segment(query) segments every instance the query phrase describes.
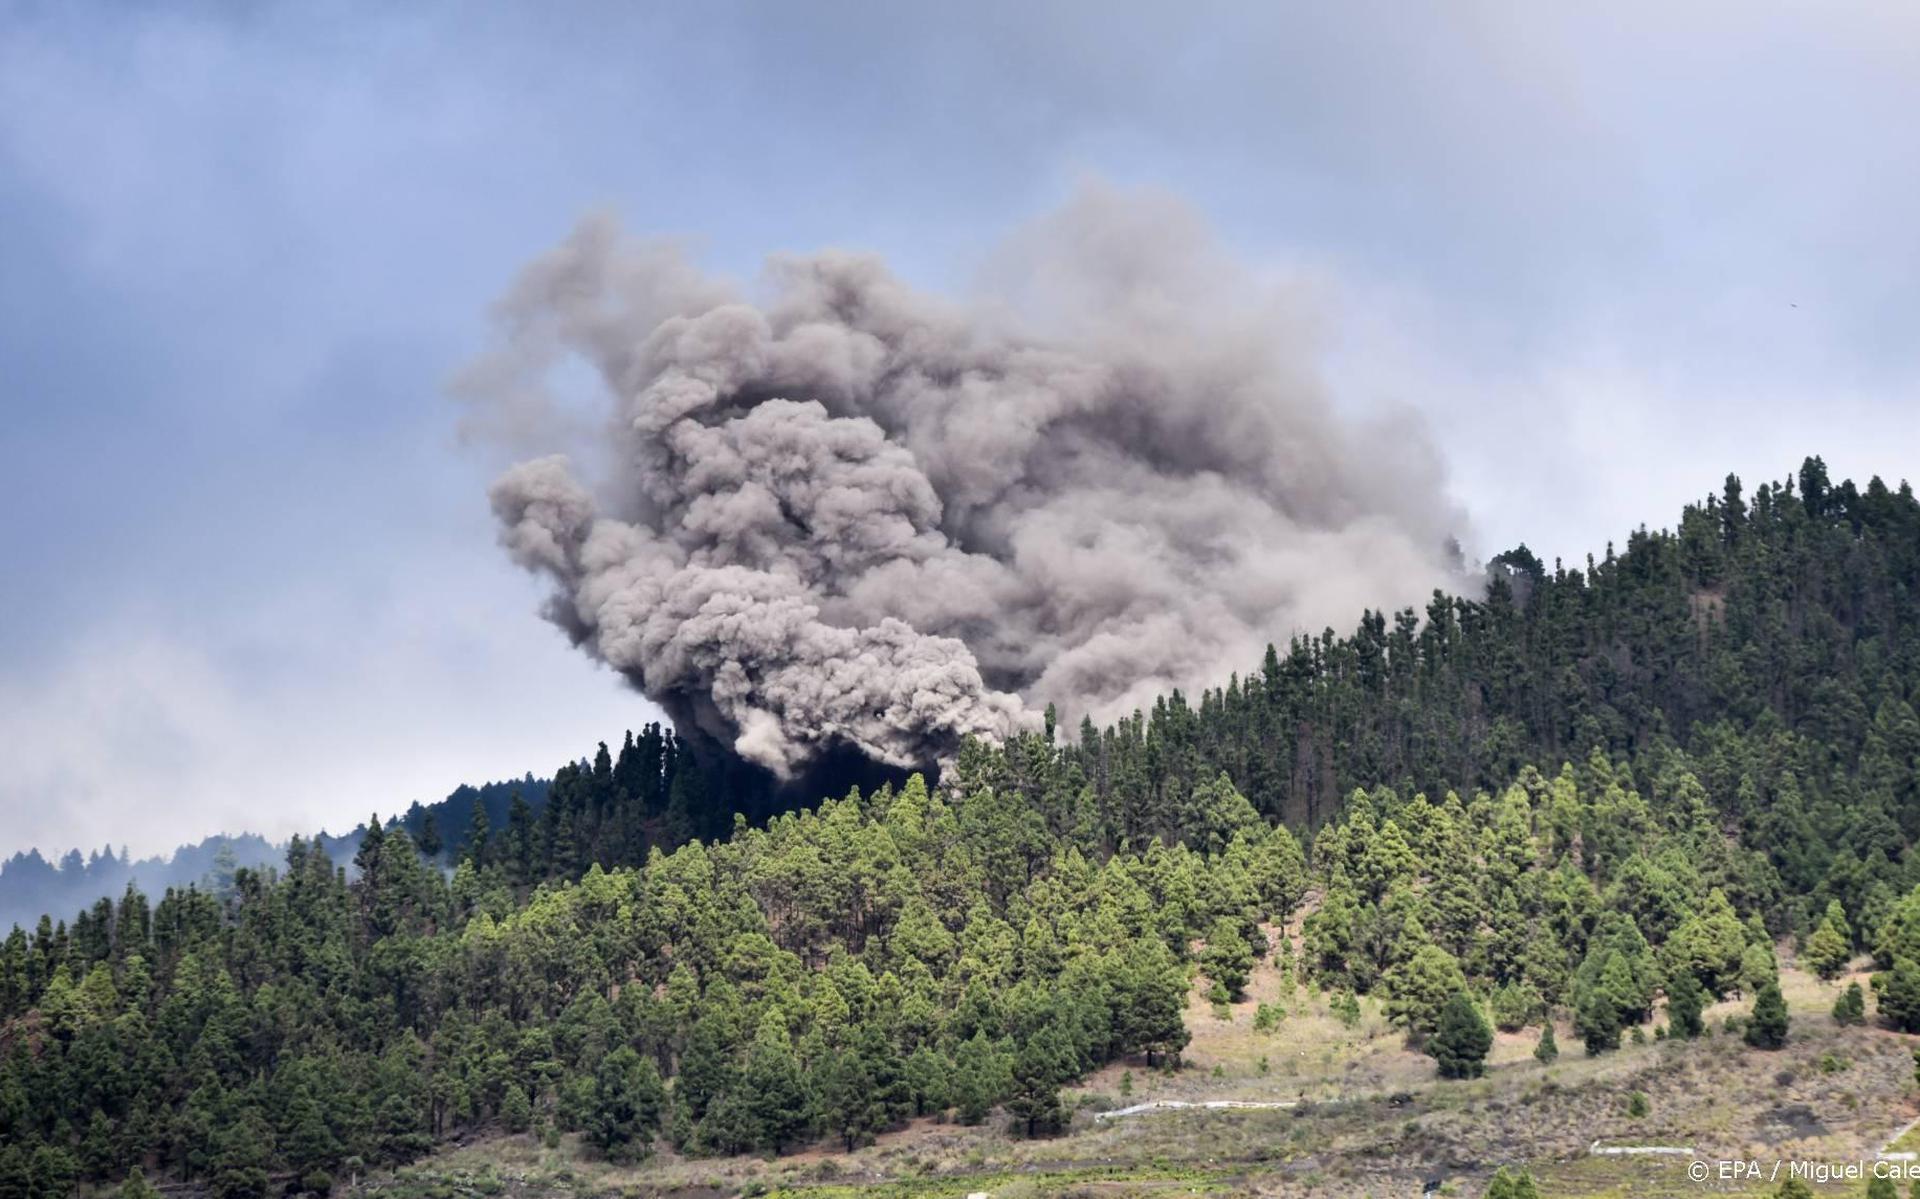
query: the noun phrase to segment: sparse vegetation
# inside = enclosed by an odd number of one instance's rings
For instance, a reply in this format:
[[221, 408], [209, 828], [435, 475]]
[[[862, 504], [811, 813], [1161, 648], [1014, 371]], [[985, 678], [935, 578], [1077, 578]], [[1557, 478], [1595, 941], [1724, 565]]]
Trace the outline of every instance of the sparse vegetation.
[[[1248, 984], [1249, 1002], [1227, 1024], [1200, 1019], [1180, 1070], [1168, 1073], [1115, 1064], [1061, 1096], [1067, 1110], [1095, 1111], [1132, 1075], [1127, 1101], [1304, 1098], [1304, 1106], [1284, 1111], [1163, 1111], [1108, 1122], [1076, 1115], [1062, 1135], [1030, 1140], [998, 1118], [976, 1126], [918, 1122], [842, 1157], [688, 1159], [664, 1150], [641, 1166], [617, 1167], [569, 1138], [561, 1157], [581, 1187], [665, 1195], [681, 1185], [739, 1187], [756, 1178], [769, 1192], [819, 1199], [819, 1163], [841, 1161], [829, 1182], [841, 1194], [879, 1199], [906, 1194], [952, 1197], [1019, 1183], [1031, 1194], [1064, 1196], [1171, 1183], [1250, 1195], [1341, 1199], [1364, 1190], [1362, 1169], [1378, 1155], [1380, 1127], [1392, 1126], [1405, 1155], [1527, 1162], [1539, 1193], [1554, 1196], [1679, 1196], [1696, 1193], [1669, 1162], [1584, 1156], [1597, 1131], [1635, 1139], [1698, 1143], [1705, 1153], [1733, 1155], [1749, 1144], [1774, 1144], [1781, 1135], [1768, 1113], [1804, 1107], [1822, 1112], [1825, 1152], [1839, 1157], [1870, 1150], [1892, 1130], [1883, 1112], [1901, 1102], [1914, 1065], [1903, 1044], [1874, 1028], [1841, 1028], [1823, 1019], [1796, 1033], [1785, 1053], [1795, 1070], [1782, 1081], [1781, 1059], [1727, 1040], [1631, 1047], [1589, 1058], [1575, 1046], [1547, 1074], [1533, 1068], [1533, 1036], [1498, 1035], [1481, 1080], [1468, 1084], [1439, 1080], [1432, 1063], [1363, 1000], [1360, 1025], [1350, 1031], [1322, 1007], [1300, 1013], [1271, 1033], [1252, 1030], [1257, 1001], [1280, 993], [1276, 964], [1257, 963]], [[1783, 994], [1795, 1018], [1822, 1013], [1831, 996], [1812, 976], [1783, 972]], [[511, 1138], [436, 1158], [434, 1170], [472, 1169], [477, 1156], [490, 1156], [503, 1176], [536, 1167], [510, 1164]], [[1846, 1087], [1862, 1099], [1856, 1108], [1833, 1107], [1818, 1062], [1828, 1053], [1849, 1058]], [[1637, 1089], [1646, 1095], [1650, 1113], [1636, 1122], [1626, 1115], [1626, 1094]], [[1480, 1194], [1491, 1180], [1447, 1176], [1458, 1196]], [[1189, 1020], [1206, 1012], [1203, 979], [1188, 994]], [[1306, 1155], [1320, 1163], [1318, 1182], [1288, 1165]], [[1436, 1170], [1406, 1174], [1410, 1190]], [[1259, 1056], [1272, 1058], [1272, 1074], [1258, 1073]]]

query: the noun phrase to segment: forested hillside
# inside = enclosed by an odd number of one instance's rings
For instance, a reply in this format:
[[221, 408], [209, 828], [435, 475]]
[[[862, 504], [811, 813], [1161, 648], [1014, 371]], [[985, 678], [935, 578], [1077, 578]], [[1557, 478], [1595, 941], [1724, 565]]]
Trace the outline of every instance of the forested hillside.
[[1260, 954], [1332, 992], [1376, 994], [1445, 1072], [1473, 1073], [1474, 1021], [1524, 1028], [1558, 1008], [1600, 1054], [1664, 999], [1675, 1036], [1708, 995], [1767, 995], [1783, 938], [1823, 963], [1870, 951], [1882, 967], [1876, 1018], [1920, 1031], [1920, 719], [1920, 507], [1907, 487], [1830, 485], [1818, 460], [1745, 498], [1739, 483], [1578, 569], [1509, 553], [1485, 597], [1435, 597], [1425, 613], [1367, 614], [1353, 636], [1303, 638], [1193, 701], [1176, 694], [1122, 724], [972, 746], [933, 788], [916, 778], [701, 840], [746, 800], [725, 794], [657, 728], [558, 772], [545, 805], [521, 802], [444, 837], [457, 868], [443, 872], [403, 825], [370, 824], [348, 863], [298, 839], [275, 870], [239, 870], [227, 892], [130, 893], [72, 923], [12, 933], [0, 958], [0, 1198], [65, 1194], [76, 1181], [146, 1173], [206, 1181], [222, 1199], [311, 1190], [479, 1129], [576, 1129], [609, 1157], [636, 1158], [661, 1141], [688, 1152], [781, 1151], [822, 1137], [851, 1146], [920, 1112], [1007, 1120], [1036, 1135], [1060, 1125], [1059, 1086], [1117, 1056], [1170, 1066], [1186, 1043], [1181, 1010], [1192, 979], [1230, 1000]]
[[[33, 927], [41, 916], [60, 922], [93, 908], [99, 900], [118, 897], [130, 887], [150, 896], [190, 887], [226, 894], [239, 868], [261, 869], [282, 862], [287, 848], [253, 833], [211, 836], [167, 854], [135, 859], [125, 847], [117, 852], [109, 845], [88, 855], [72, 849], [51, 862], [37, 850], [18, 851], [0, 863], [0, 927]], [[471, 827], [476, 805], [496, 826], [507, 819], [516, 799], [537, 810], [544, 804], [549, 781], [528, 775], [524, 779], [458, 787], [444, 799], [432, 804], [413, 803], [399, 819], [423, 854], [436, 861], [447, 856], [450, 841], [441, 830]], [[342, 835], [315, 834], [313, 841], [339, 857], [351, 859], [367, 829], [364, 824]]]
[[[1483, 600], [1436, 595], [1424, 612], [1368, 613], [1352, 637], [1301, 639], [1187, 711], [1176, 696], [1139, 726], [1101, 739], [1105, 773], [1117, 788], [1148, 795], [1161, 772], [1195, 762], [1225, 768], [1264, 812], [1312, 824], [1353, 787], [1389, 783], [1403, 789], [1495, 784], [1527, 761], [1582, 760], [1592, 749], [1636, 756], [1674, 743], [1719, 756], [1772, 744], [1780, 733], [1824, 748], [1793, 763], [1799, 795], [1779, 795], [1758, 762], [1728, 762], [1711, 783], [1758, 789], [1738, 804], [1743, 819], [1786, 799], [1790, 821], [1833, 818], [1832, 803], [1864, 815], [1902, 811], [1905, 833], [1920, 832], [1911, 776], [1896, 778], [1916, 747], [1911, 691], [1920, 657], [1920, 508], [1908, 486], [1831, 484], [1816, 457], [1792, 480], [1760, 486], [1748, 500], [1738, 479], [1682, 514], [1677, 531], [1639, 531], [1582, 566], [1547, 568], [1522, 547], [1495, 560], [1502, 571]], [[1790, 879], [1797, 887], [1814, 881], [1802, 870]]]
[[36, 849], [17, 851], [0, 863], [0, 926], [33, 925], [43, 913], [63, 919], [88, 908], [99, 898], [118, 895], [130, 885], [155, 895], [172, 886], [217, 885], [241, 866], [259, 868], [279, 862], [284, 849], [255, 834], [211, 836], [194, 845], [182, 845], [170, 854], [135, 859], [125, 847], [116, 852], [110, 845], [86, 854], [75, 848], [50, 860]]

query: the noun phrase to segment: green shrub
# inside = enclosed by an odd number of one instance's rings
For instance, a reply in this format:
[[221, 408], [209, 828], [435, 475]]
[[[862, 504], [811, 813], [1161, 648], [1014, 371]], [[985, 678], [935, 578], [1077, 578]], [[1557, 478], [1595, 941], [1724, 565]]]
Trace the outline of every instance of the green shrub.
[[1832, 1010], [1833, 1019], [1842, 1026], [1861, 1025], [1865, 1023], [1865, 1002], [1863, 990], [1858, 982], [1854, 982], [1837, 998]]
[[1502, 1167], [1496, 1171], [1485, 1192], [1485, 1199], [1540, 1199], [1539, 1193], [1531, 1176], [1526, 1170], [1514, 1167]]
[[1538, 990], [1528, 983], [1513, 982], [1495, 989], [1489, 1001], [1490, 1014], [1495, 1027], [1504, 1032], [1515, 1032], [1532, 1023], [1542, 1012], [1544, 1004]]
[[1548, 1021], [1543, 1027], [1540, 1037], [1533, 1054], [1536, 1060], [1544, 1064], [1550, 1064], [1556, 1060], [1559, 1054], [1552, 1022]]

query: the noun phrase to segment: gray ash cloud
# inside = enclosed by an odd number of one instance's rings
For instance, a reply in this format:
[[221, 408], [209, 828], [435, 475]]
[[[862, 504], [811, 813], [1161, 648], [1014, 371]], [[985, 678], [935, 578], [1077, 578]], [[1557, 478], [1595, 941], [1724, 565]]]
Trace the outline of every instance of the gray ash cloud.
[[1255, 662], [1268, 641], [1352, 620], [1363, 606], [1406, 603], [1460, 580], [1448, 546], [1461, 518], [1446, 496], [1437, 457], [1416, 422], [1359, 423], [1335, 410], [1316, 375], [1310, 323], [1289, 291], [1263, 285], [1218, 250], [1197, 220], [1173, 201], [1094, 189], [1012, 240], [991, 274], [993, 298], [962, 304], [915, 292], [872, 256], [838, 251], [772, 259], [758, 291], [738, 291], [695, 270], [681, 255], [596, 218], [526, 269], [500, 306], [501, 343], [463, 379], [476, 429], [548, 449], [569, 438], [555, 398], [571, 362], [584, 362], [612, 415], [572, 456], [545, 453], [511, 467], [490, 491], [505, 545], [516, 561], [553, 581], [549, 618], [674, 716], [784, 779], [845, 748], [900, 768], [942, 761], [966, 735], [996, 738], [1035, 724], [1041, 707], [1111, 719], [1169, 689], [1215, 683]]

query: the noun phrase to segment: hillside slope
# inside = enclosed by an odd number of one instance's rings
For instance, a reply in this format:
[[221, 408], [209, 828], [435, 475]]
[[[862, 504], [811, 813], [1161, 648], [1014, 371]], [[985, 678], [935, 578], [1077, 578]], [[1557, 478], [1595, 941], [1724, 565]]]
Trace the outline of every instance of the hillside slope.
[[[1602, 1078], [1664, 1028], [1686, 1043], [1691, 1005], [1733, 1014], [1765, 1033], [1784, 958], [1829, 973], [1873, 959], [1858, 1030], [1821, 1031], [1806, 982], [1788, 970], [1793, 1027], [1750, 1048], [1718, 1026], [1710, 1044], [1743, 1080], [1837, 1038], [1863, 1065], [1853, 1103], [1901, 1103], [1900, 1033], [1920, 1031], [1919, 696], [1920, 507], [1908, 489], [1830, 487], [1813, 459], [1798, 480], [1689, 507], [1676, 534], [1640, 533], [1586, 571], [1548, 570], [1515, 553], [1485, 599], [1437, 598], [1425, 619], [1369, 615], [1352, 638], [1302, 641], [1193, 703], [1176, 694], [1114, 728], [970, 747], [935, 787], [916, 778], [692, 842], [738, 806], [656, 734], [557, 772], [547, 803], [458, 841], [451, 876], [424, 860], [406, 827], [369, 824], [344, 871], [325, 846], [295, 839], [279, 871], [238, 870], [228, 891], [133, 895], [61, 933], [12, 935], [0, 952], [0, 1185], [47, 1195], [142, 1168], [234, 1199], [331, 1185], [408, 1162], [449, 1141], [527, 1131], [621, 1166], [657, 1153], [691, 1157], [849, 1151], [930, 1117], [1042, 1137], [1073, 1126], [1073, 1087], [1182, 1065], [1175, 1089], [1233, 1059], [1208, 1048], [1216, 1009], [1239, 1031], [1248, 987], [1284, 980], [1265, 1025], [1341, 1013], [1374, 1031], [1362, 1056], [1316, 1065], [1314, 1101], [1379, 1122], [1372, 1095], [1421, 1094], [1445, 1154], [1500, 1111], [1471, 1099], [1529, 1067], [1512, 1054], [1548, 1026]], [[1471, 1024], [1504, 1025], [1484, 1081], [1433, 1081], [1420, 1050], [1477, 1071]], [[1301, 1153], [1338, 1142], [1339, 1126], [1313, 1123]]]

